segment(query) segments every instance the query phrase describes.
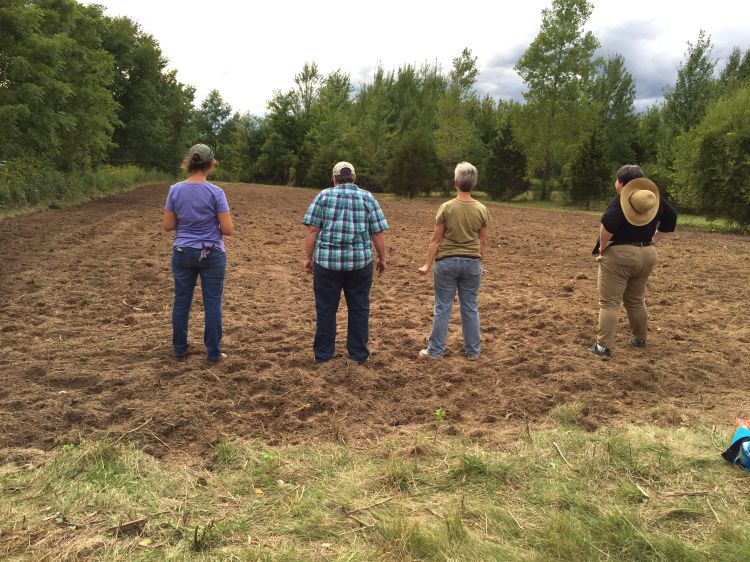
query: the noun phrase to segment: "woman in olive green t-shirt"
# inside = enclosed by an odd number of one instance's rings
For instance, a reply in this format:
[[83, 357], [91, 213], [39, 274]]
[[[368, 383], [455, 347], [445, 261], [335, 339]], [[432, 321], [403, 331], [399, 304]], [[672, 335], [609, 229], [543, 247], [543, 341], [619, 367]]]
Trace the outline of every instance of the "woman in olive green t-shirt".
[[480, 357], [480, 327], [477, 300], [487, 243], [487, 233], [490, 222], [490, 216], [485, 206], [472, 198], [470, 193], [477, 183], [478, 173], [475, 167], [466, 161], [455, 166], [454, 185], [457, 190], [457, 197], [443, 204], [438, 211], [433, 235], [429, 245], [426, 262], [418, 271], [423, 275], [427, 275], [434, 259], [434, 290], [435, 300], [433, 325], [427, 348], [421, 350], [419, 356], [438, 359], [443, 357], [451, 312], [456, 290], [458, 293], [465, 354], [470, 361]]

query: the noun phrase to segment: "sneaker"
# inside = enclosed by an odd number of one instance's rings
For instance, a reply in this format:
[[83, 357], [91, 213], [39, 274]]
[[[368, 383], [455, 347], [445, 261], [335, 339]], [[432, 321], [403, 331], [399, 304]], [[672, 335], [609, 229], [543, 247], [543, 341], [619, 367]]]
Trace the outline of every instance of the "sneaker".
[[214, 364], [226, 359], [228, 356], [227, 354], [222, 352], [218, 357], [214, 358], [208, 358], [206, 362]]
[[590, 352], [597, 356], [610, 358], [614, 355], [611, 349], [604, 347], [597, 343], [594, 343], [589, 349]]
[[633, 347], [642, 348], [646, 347], [646, 341], [647, 340], [634, 337], [630, 337], [630, 343]]
[[468, 355], [466, 356], [469, 361], [476, 361], [480, 359], [480, 354], [475, 354], [477, 355]]
[[427, 358], [435, 360], [439, 360], [442, 359], [442, 356], [437, 356], [431, 355], [428, 350], [427, 348], [420, 350], [419, 355], [420, 358]]

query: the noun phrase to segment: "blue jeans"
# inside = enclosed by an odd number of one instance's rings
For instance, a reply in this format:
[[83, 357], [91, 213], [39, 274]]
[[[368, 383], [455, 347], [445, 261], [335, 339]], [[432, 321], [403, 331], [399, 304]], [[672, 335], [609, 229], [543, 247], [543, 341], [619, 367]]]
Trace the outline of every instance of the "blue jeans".
[[221, 305], [226, 266], [226, 254], [215, 249], [204, 260], [199, 261], [201, 250], [187, 247], [173, 247], [172, 266], [175, 289], [174, 303], [172, 313], [173, 335], [173, 349], [175, 357], [184, 357], [188, 350], [188, 321], [197, 277], [200, 276], [205, 316], [204, 341], [207, 349], [207, 360], [212, 361], [218, 360], [221, 354], [220, 342], [222, 335], [222, 309]]
[[369, 356], [369, 350], [367, 346], [369, 333], [369, 296], [373, 274], [373, 266], [372, 262], [363, 268], [350, 271], [337, 271], [324, 268], [315, 262], [313, 285], [314, 289], [317, 321], [313, 348], [315, 360], [320, 363], [331, 359], [334, 353], [336, 332], [336, 316], [340, 300], [340, 295], [343, 288], [348, 310], [347, 350], [351, 359], [358, 362], [364, 362]]
[[448, 257], [434, 263], [434, 294], [435, 298], [433, 327], [428, 342], [428, 353], [433, 356], [441, 357], [445, 350], [445, 345], [454, 298], [457, 290], [460, 304], [461, 321], [464, 343], [464, 350], [467, 356], [471, 357], [480, 356], [480, 325], [477, 300], [482, 274], [481, 260], [461, 257]]

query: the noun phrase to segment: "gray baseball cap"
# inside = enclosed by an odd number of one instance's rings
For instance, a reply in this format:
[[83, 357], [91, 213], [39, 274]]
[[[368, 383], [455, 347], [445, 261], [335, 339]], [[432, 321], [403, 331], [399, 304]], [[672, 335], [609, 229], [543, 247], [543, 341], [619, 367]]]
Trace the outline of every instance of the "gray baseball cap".
[[206, 164], [210, 162], [214, 159], [214, 154], [211, 148], [204, 144], [196, 144], [190, 148], [188, 155], [188, 161], [198, 164]]

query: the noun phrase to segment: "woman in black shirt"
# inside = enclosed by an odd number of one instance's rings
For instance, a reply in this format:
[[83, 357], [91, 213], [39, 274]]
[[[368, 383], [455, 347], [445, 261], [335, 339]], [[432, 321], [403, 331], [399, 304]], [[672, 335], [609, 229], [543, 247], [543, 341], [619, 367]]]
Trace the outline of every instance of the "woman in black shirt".
[[597, 356], [611, 357], [618, 319], [620, 303], [624, 303], [632, 333], [630, 344], [636, 347], [645, 347], [647, 336], [647, 311], [644, 297], [647, 280], [657, 261], [656, 243], [667, 234], [675, 230], [677, 213], [665, 199], [660, 197], [658, 187], [645, 176], [638, 165], [625, 165], [618, 170], [615, 188], [617, 192], [602, 216], [598, 243], [594, 250], [599, 264], [598, 287], [600, 309], [597, 340], [589, 350]]

